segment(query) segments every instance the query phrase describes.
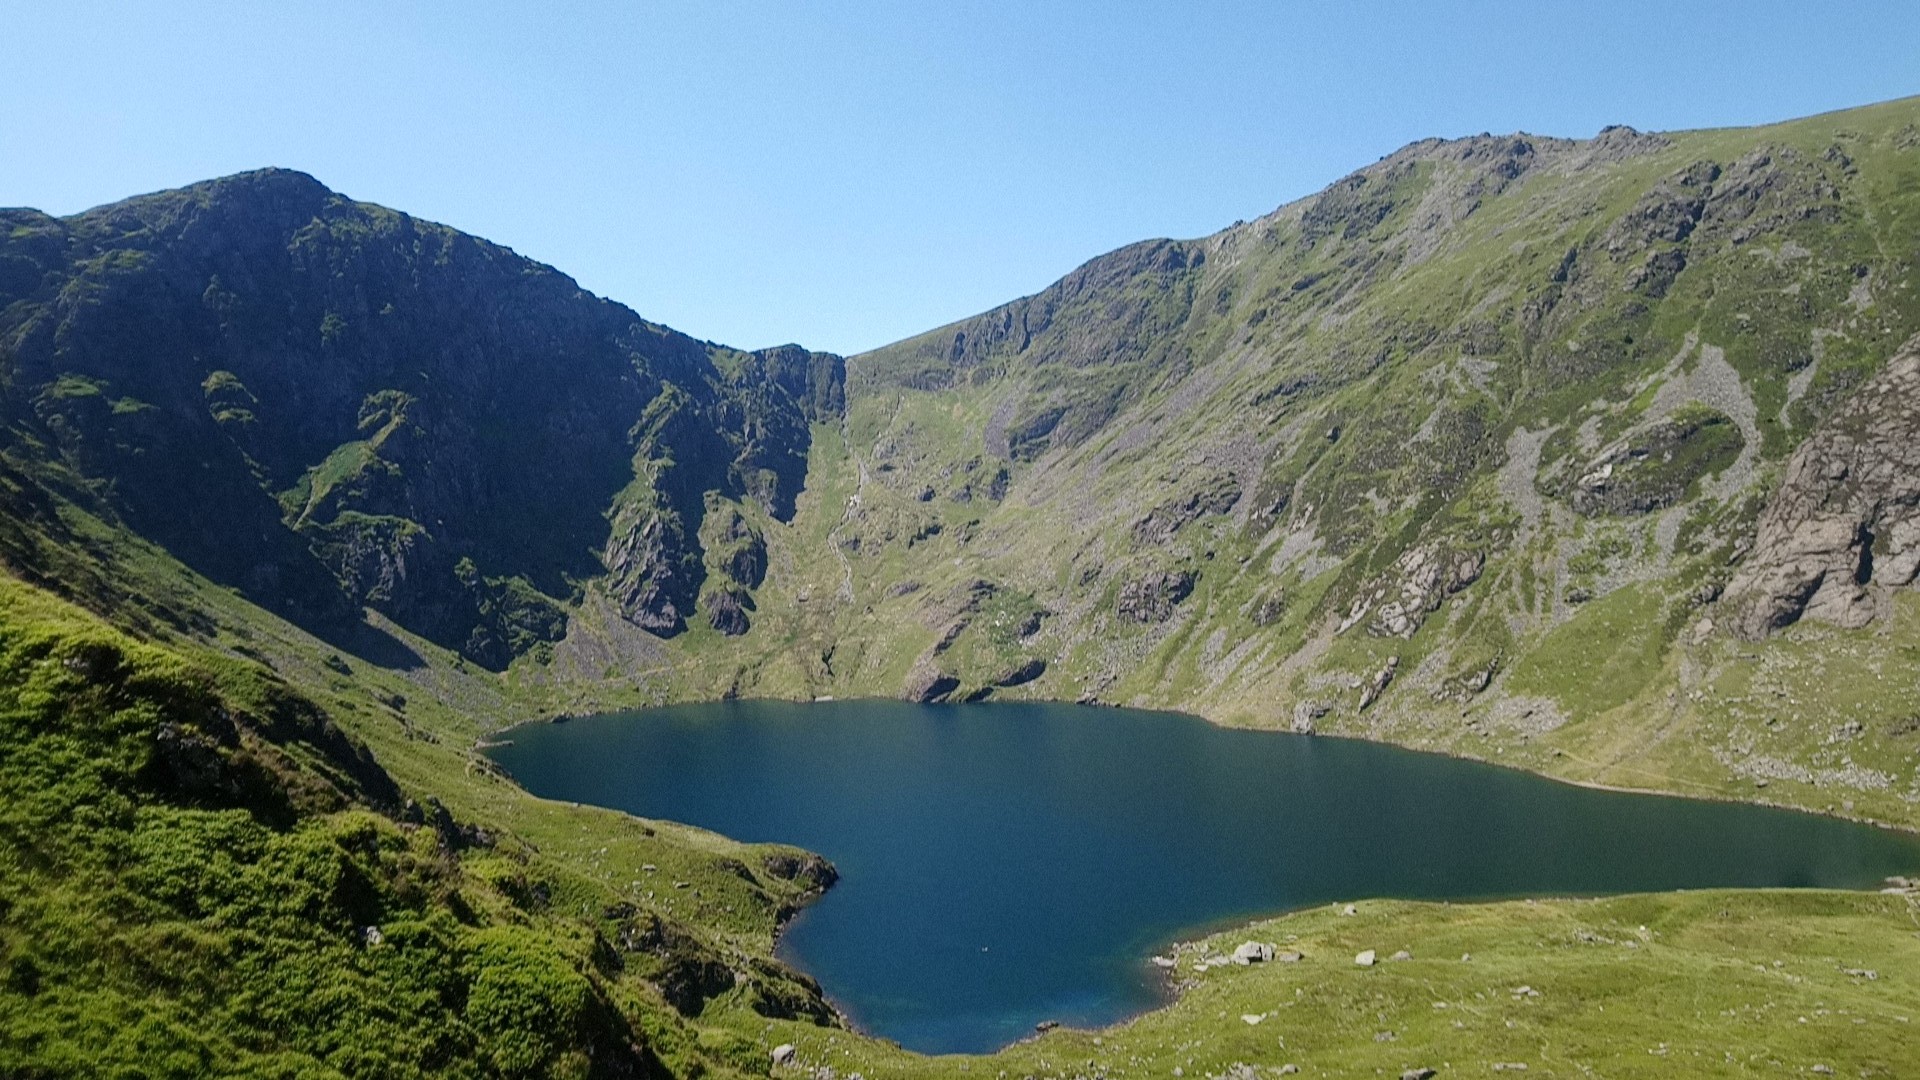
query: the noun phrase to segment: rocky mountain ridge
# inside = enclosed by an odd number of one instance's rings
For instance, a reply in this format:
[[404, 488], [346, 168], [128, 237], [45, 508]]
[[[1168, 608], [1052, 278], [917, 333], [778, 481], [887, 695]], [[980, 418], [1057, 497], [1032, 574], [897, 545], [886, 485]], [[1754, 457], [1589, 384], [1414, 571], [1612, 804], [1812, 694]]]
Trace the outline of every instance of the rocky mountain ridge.
[[15, 438], [36, 441], [94, 492], [95, 503], [199, 570], [310, 626], [354, 620], [362, 604], [494, 668], [561, 634], [583, 581], [604, 578], [624, 617], [663, 635], [683, 629], [708, 581], [699, 535], [709, 492], [787, 517], [804, 474], [810, 421], [839, 414], [842, 361], [793, 347], [745, 353], [693, 340], [582, 291], [567, 277], [482, 240], [338, 196], [303, 174], [267, 169], [116, 204], [66, 219], [10, 210], [0, 222], [5, 419]]

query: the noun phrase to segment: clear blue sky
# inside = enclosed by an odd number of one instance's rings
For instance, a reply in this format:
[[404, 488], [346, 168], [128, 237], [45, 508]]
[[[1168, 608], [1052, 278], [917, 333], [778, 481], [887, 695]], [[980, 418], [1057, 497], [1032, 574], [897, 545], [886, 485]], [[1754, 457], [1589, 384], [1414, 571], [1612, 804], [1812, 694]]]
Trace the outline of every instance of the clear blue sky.
[[790, 341], [847, 352], [873, 347], [1039, 289], [1087, 258], [1141, 237], [1202, 235], [1310, 192], [1418, 137], [1518, 130], [1584, 137], [1610, 122], [1659, 129], [1756, 123], [1920, 93], [1920, 2], [1559, 2], [1473, 3], [1092, 2], [664, 3], [153, 2], [0, 0], [7, 66], [0, 88], [0, 203], [68, 213], [117, 198], [269, 164], [305, 169], [336, 189], [489, 237], [572, 274], [585, 286], [696, 336], [751, 347]]

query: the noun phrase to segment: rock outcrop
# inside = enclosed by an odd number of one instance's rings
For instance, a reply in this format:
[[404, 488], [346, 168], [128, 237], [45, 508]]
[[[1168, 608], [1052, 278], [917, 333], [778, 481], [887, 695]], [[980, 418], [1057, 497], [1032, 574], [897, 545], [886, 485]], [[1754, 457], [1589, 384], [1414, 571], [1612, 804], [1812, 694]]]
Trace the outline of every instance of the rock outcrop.
[[812, 894], [822, 893], [838, 881], [838, 869], [828, 860], [816, 854], [795, 849], [791, 851], [776, 851], [763, 856], [762, 865], [768, 873], [782, 880], [801, 884]]
[[1157, 506], [1132, 526], [1132, 537], [1137, 545], [1150, 546], [1166, 543], [1180, 529], [1206, 515], [1227, 513], [1240, 500], [1241, 490], [1236, 479], [1231, 474], [1219, 474], [1208, 477], [1186, 492]]
[[746, 613], [747, 600], [742, 595], [731, 589], [717, 589], [705, 595], [703, 602], [709, 623], [714, 629], [727, 636], [738, 636], [746, 633], [750, 627], [750, 621]]
[[1349, 616], [1349, 625], [1372, 609], [1373, 617], [1368, 624], [1368, 631], [1374, 635], [1410, 638], [1430, 614], [1438, 610], [1446, 596], [1466, 588], [1479, 578], [1485, 563], [1485, 555], [1477, 551], [1450, 552], [1438, 545], [1429, 544], [1408, 549], [1394, 563], [1388, 580], [1357, 600]]
[[993, 685], [1004, 688], [1023, 685], [1041, 677], [1047, 670], [1046, 660], [1038, 657], [1033, 657], [1005, 671], [993, 680]]
[[1195, 579], [1190, 572], [1180, 570], [1154, 572], [1127, 582], [1120, 588], [1117, 599], [1116, 610], [1121, 617], [1140, 623], [1163, 623], [1172, 617], [1175, 607], [1192, 592]]
[[1585, 516], [1647, 514], [1678, 503], [1695, 482], [1726, 467], [1738, 458], [1745, 444], [1737, 424], [1727, 414], [1695, 405], [1644, 427], [1619, 441], [1585, 464], [1568, 497], [1574, 510]]
[[942, 701], [960, 687], [960, 679], [929, 665], [921, 664], [910, 672], [902, 689], [902, 696], [912, 702], [927, 703]]
[[1237, 946], [1231, 956], [1235, 964], [1244, 965], [1273, 961], [1275, 955], [1275, 947], [1270, 943], [1248, 941]]
[[1362, 686], [1357, 709], [1362, 712], [1375, 702], [1394, 678], [1399, 665], [1399, 656], [1390, 656], [1380, 669]]
[[1880, 374], [1868, 382], [1792, 456], [1781, 485], [1761, 517], [1754, 547], [1726, 589], [1721, 605], [1731, 613], [1728, 628], [1737, 636], [1755, 640], [1805, 617], [1845, 627], [1860, 627], [1875, 618], [1887, 589], [1911, 584], [1920, 568], [1920, 340], [1910, 340]]

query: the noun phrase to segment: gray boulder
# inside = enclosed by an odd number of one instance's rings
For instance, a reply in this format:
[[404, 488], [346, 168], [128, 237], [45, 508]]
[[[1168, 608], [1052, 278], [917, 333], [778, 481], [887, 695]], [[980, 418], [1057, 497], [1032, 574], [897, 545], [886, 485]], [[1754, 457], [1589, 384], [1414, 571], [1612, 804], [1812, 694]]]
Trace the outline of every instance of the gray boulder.
[[1275, 949], [1272, 944], [1249, 941], [1238, 945], [1232, 955], [1233, 962], [1243, 965], [1269, 962], [1274, 959]]

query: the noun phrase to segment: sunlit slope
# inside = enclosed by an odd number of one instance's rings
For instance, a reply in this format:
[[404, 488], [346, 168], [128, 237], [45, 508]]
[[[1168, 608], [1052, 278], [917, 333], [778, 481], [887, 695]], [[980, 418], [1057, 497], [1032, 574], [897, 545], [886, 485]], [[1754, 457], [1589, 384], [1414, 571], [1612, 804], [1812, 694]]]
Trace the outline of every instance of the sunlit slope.
[[[767, 534], [773, 555], [755, 630], [738, 641], [686, 639], [667, 694], [1046, 696], [1190, 709], [1229, 723], [1353, 734], [1472, 754], [1593, 782], [1762, 798], [1915, 822], [1920, 699], [1904, 658], [1919, 645], [1910, 604], [1912, 494], [1862, 472], [1839, 497], [1790, 467], [1816, 433], [1838, 429], [1866, 461], [1920, 433], [1920, 403], [1882, 374], [1920, 328], [1920, 103], [1909, 100], [1763, 128], [1654, 135], [1614, 128], [1589, 141], [1494, 136], [1415, 144], [1309, 198], [1202, 240], [1144, 242], [1093, 261], [1038, 295], [850, 361], [845, 423], [818, 429], [797, 519]], [[1770, 503], [1840, 502], [1838, 537], [1791, 581], [1746, 570], [1804, 562], [1792, 529], [1760, 529]], [[1883, 570], [1855, 584], [1863, 547]], [[1860, 398], [1890, 403], [1858, 416]]]

